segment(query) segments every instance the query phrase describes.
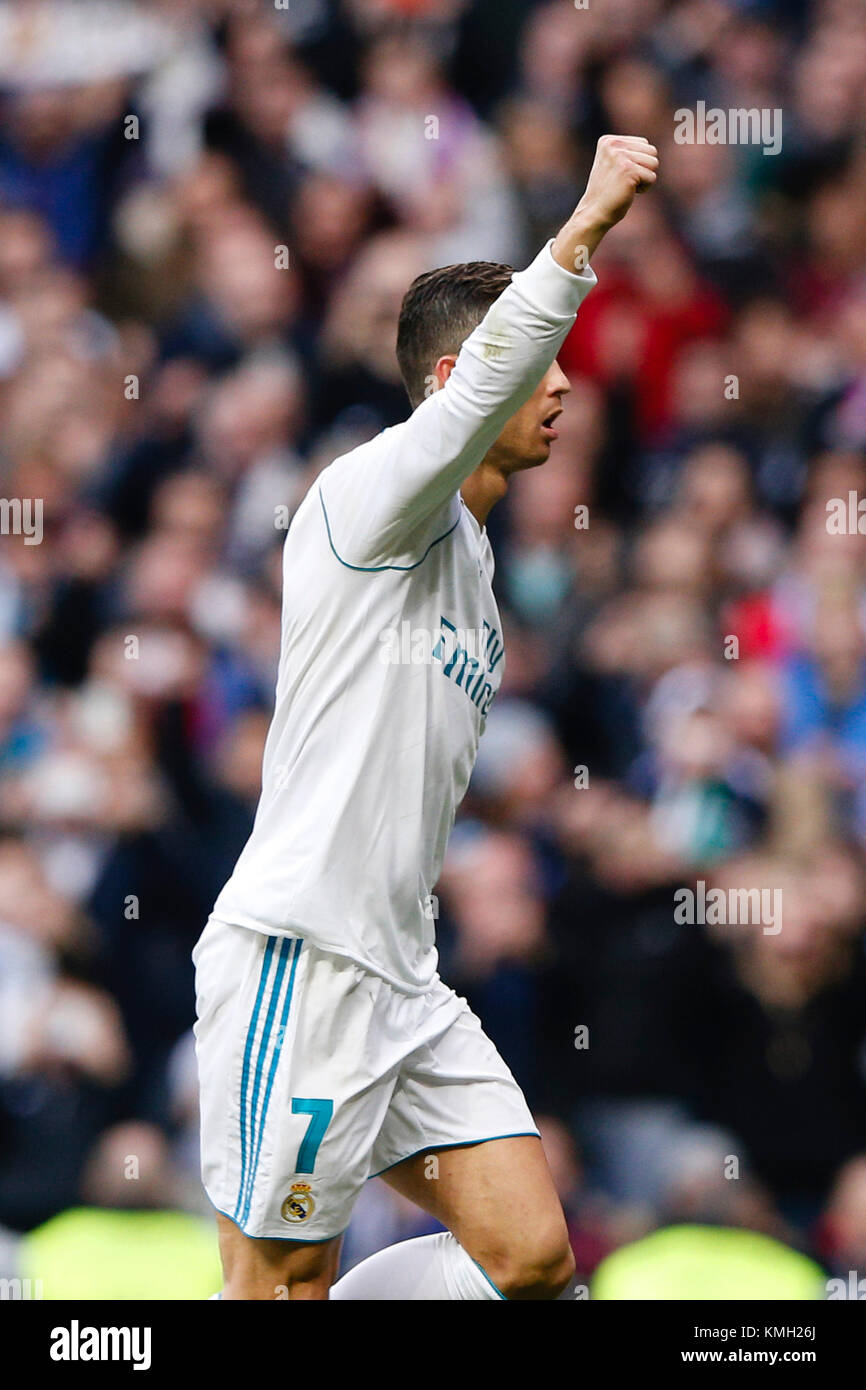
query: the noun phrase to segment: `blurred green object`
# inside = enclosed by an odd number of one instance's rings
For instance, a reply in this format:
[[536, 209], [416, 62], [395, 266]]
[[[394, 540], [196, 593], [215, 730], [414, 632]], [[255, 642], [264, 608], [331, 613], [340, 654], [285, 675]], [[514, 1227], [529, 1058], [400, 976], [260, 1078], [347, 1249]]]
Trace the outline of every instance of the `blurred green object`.
[[47, 1300], [204, 1300], [223, 1287], [216, 1232], [212, 1223], [186, 1213], [169, 1210], [130, 1210], [81, 1207], [67, 1210], [23, 1237], [19, 1252], [21, 1277], [41, 1281], [41, 1296]]
[[691, 1225], [667, 1227], [618, 1250], [602, 1261], [591, 1280], [591, 1299], [612, 1300], [814, 1300], [825, 1298], [826, 1277], [820, 1266], [807, 1257], [770, 1237], [744, 1229]]

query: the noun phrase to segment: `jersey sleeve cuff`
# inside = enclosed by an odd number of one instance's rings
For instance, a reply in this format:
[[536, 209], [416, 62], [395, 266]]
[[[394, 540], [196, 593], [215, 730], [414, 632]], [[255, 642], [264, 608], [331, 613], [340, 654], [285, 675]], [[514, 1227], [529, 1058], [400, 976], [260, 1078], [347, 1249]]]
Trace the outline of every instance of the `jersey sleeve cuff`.
[[580, 272], [573, 273], [563, 268], [554, 258], [552, 252], [552, 238], [525, 270], [515, 273], [512, 280], [523, 296], [544, 314], [555, 320], [574, 317], [583, 300], [597, 282], [597, 277], [589, 264]]

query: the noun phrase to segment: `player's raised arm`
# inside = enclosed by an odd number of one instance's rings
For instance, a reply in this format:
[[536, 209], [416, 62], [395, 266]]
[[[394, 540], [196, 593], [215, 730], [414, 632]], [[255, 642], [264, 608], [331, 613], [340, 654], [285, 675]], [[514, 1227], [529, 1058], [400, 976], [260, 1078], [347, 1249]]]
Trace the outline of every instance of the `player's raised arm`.
[[[575, 319], [581, 301], [596, 282], [588, 262], [605, 234], [625, 215], [638, 192], [656, 182], [657, 150], [644, 137], [606, 136], [600, 140], [586, 189], [569, 220], [526, 270], [516, 272], [473, 329], [449, 324], [436, 302], [423, 305], [430, 322], [415, 314], [418, 336], [424, 350], [407, 384], [415, 409], [410, 419], [326, 470], [319, 486], [333, 548], [342, 560], [359, 568], [417, 560], [431, 539], [430, 522], [447, 524], [446, 506], [489, 451], [512, 415], [528, 400], [552, 364]], [[485, 267], [449, 267], [457, 279]]]

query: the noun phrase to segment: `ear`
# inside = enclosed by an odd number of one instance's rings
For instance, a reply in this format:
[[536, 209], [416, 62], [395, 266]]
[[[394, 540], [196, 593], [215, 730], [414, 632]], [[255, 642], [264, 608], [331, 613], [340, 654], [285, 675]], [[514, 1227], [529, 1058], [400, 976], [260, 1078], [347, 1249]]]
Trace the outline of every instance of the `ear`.
[[440, 389], [444, 386], [451, 374], [456, 364], [457, 359], [456, 355], [444, 355], [438, 359], [433, 373], [438, 384], [434, 389]]

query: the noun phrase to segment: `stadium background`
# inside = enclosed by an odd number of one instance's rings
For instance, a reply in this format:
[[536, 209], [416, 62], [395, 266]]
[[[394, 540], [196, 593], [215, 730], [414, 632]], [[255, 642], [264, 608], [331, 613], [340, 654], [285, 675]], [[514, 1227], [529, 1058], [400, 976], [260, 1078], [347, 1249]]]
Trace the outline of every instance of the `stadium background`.
[[[550, 464], [518, 479], [491, 521], [508, 664], [439, 889], [442, 975], [474, 1005], [538, 1111], [584, 1278], [608, 1252], [662, 1225], [687, 1220], [766, 1231], [815, 1256], [827, 1272], [866, 1271], [866, 1002], [863, 989], [866, 814], [865, 538], [828, 532], [825, 502], [866, 488], [866, 12], [860, 0], [542, 0], [293, 0], [289, 8], [239, 1], [0, 3], [0, 494], [44, 500], [44, 541], [0, 537], [0, 1273], [13, 1269], [27, 1233], [74, 1207], [204, 1212], [197, 1171], [191, 948], [252, 822], [279, 643], [279, 507], [290, 511], [330, 459], [406, 414], [392, 350], [401, 293], [420, 270], [464, 258], [526, 263], [573, 207], [601, 132], [644, 133], [660, 146], [664, 178], [595, 257], [599, 282], [561, 356], [573, 387]], [[673, 892], [700, 879], [726, 887], [781, 886], [783, 931], [677, 924]], [[783, 149], [674, 143], [674, 110], [696, 104], [783, 110]], [[376, 1181], [368, 1185], [346, 1241], [346, 1263], [430, 1224]]]

